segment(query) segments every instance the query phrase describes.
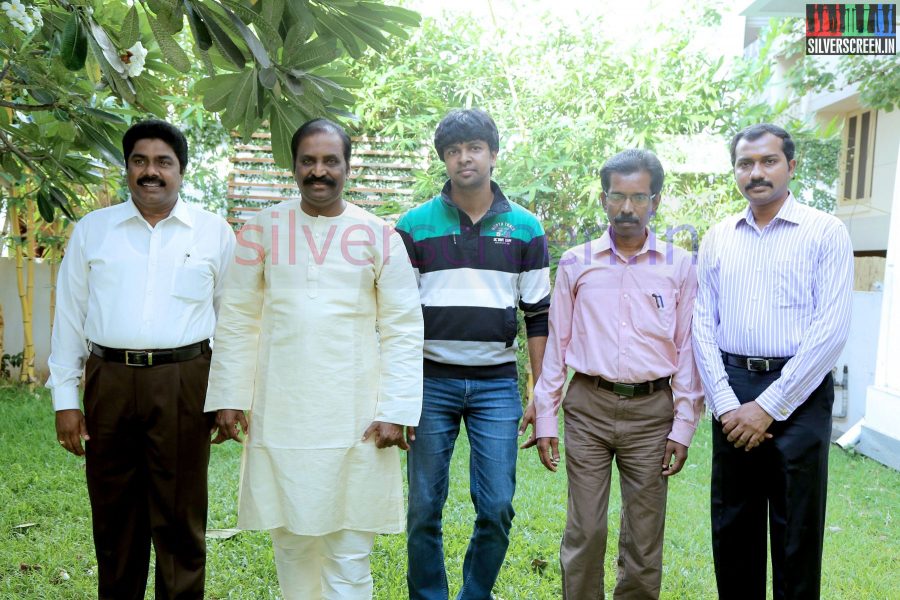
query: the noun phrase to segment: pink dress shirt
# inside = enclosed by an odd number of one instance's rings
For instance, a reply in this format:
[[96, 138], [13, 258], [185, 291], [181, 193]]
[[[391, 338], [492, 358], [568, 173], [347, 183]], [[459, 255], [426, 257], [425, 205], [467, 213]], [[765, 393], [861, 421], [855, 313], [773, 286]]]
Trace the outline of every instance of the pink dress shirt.
[[567, 367], [577, 372], [621, 383], [640, 383], [671, 376], [674, 410], [673, 428], [668, 438], [688, 447], [703, 410], [703, 392], [691, 349], [691, 325], [693, 306], [697, 291], [696, 271], [689, 253], [669, 243], [657, 248], [657, 238], [648, 229], [648, 238], [638, 254], [628, 260], [617, 253], [608, 230], [602, 237], [566, 251], [559, 262], [549, 315], [549, 335], [540, 378], [535, 389], [536, 437], [558, 437], [557, 415], [567, 377]]

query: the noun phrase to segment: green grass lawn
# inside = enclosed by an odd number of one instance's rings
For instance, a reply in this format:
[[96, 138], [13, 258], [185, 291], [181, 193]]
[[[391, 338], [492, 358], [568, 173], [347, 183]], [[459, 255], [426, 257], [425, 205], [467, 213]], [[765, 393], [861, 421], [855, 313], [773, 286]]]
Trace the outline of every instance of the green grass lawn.
[[[79, 599], [96, 597], [96, 573], [82, 460], [64, 452], [55, 441], [51, 404], [44, 390], [34, 396], [12, 386], [0, 390], [0, 599]], [[900, 527], [896, 521], [900, 507], [900, 474], [868, 459], [833, 448], [824, 565], [823, 599], [897, 599], [900, 595]], [[494, 593], [505, 600], [560, 598], [558, 547], [565, 520], [565, 473], [550, 474], [542, 468], [532, 450], [520, 456], [515, 518], [508, 555]], [[703, 422], [693, 444], [686, 469], [670, 482], [662, 598], [715, 599], [708, 516], [710, 441], [708, 420]], [[208, 541], [207, 598], [262, 599], [280, 597], [268, 535], [247, 531], [231, 539]], [[454, 456], [452, 489], [444, 514], [446, 556], [451, 595], [459, 590], [463, 557], [474, 517], [468, 495], [468, 449], [463, 433]], [[232, 443], [214, 448], [210, 468], [210, 528], [235, 527], [239, 447]], [[376, 598], [390, 600], [405, 598], [405, 539], [401, 536], [379, 536], [372, 559]], [[614, 484], [610, 507], [610, 539], [606, 562], [606, 589], [611, 593], [615, 575], [615, 544], [618, 536], [619, 488]], [[548, 563], [543, 570], [531, 567], [535, 558]], [[36, 524], [24, 529], [16, 527], [28, 523]]]

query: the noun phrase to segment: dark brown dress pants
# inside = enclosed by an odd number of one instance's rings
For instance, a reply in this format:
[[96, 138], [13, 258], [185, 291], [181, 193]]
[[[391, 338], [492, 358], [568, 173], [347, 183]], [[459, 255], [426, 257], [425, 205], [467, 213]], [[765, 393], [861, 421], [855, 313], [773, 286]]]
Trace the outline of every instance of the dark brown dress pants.
[[98, 595], [101, 600], [143, 600], [146, 587], [151, 540], [156, 552], [155, 587], [156, 599], [203, 599], [205, 575], [205, 535], [207, 511], [207, 474], [210, 446], [210, 430], [215, 416], [203, 412], [211, 354], [208, 347], [199, 357], [186, 361], [150, 367], [134, 367], [107, 361], [91, 355], [86, 364], [85, 417], [90, 440], [86, 442], [86, 474], [92, 513], [94, 540], [98, 563]]

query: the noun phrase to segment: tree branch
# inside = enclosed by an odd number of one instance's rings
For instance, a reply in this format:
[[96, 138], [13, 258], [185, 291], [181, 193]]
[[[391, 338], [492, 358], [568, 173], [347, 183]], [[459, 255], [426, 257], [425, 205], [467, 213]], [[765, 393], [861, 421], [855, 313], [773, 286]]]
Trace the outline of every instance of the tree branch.
[[4, 131], [0, 130], [0, 140], [7, 149], [18, 156], [22, 162], [28, 166], [33, 171], [38, 172], [42, 172], [27, 154], [13, 144], [9, 139]]
[[56, 103], [42, 104], [35, 105], [10, 102], [0, 100], [0, 107], [7, 107], [16, 110], [26, 111], [49, 110], [57, 108]]

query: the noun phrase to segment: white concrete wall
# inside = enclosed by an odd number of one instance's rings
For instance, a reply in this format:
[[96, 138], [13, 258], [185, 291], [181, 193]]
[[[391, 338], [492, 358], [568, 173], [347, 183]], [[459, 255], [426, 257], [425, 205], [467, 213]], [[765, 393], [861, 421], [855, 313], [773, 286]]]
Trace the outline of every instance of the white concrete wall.
[[[854, 291], [853, 296], [851, 326], [848, 341], [836, 364], [835, 383], [840, 384], [842, 377], [844, 366], [848, 367], [847, 387], [843, 389], [836, 387], [835, 394], [833, 428], [833, 438], [837, 438], [865, 416], [867, 389], [874, 383], [877, 351], [877, 343], [881, 314], [882, 292]], [[837, 415], [845, 413], [843, 417]]]
[[[33, 331], [36, 356], [35, 367], [39, 383], [44, 384], [47, 376], [47, 361], [50, 350], [50, 315], [49, 311], [50, 289], [50, 269], [48, 263], [41, 261], [35, 263], [35, 277], [33, 313]], [[16, 279], [15, 259], [0, 257], [0, 302], [3, 308], [4, 327], [3, 334], [3, 353], [16, 354], [24, 349], [24, 340], [21, 307]]]
[[[865, 421], [859, 448], [861, 452], [896, 469], [900, 469], [900, 160], [894, 165], [893, 212], [890, 221], [890, 242], [887, 251], [880, 331], [874, 384], [868, 388]], [[900, 153], [900, 145], [895, 137], [893, 141], [896, 153]]]

